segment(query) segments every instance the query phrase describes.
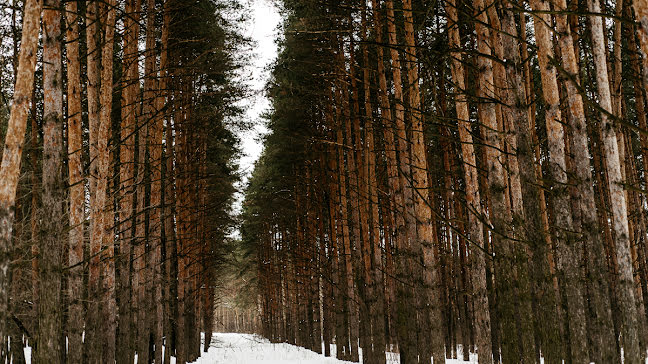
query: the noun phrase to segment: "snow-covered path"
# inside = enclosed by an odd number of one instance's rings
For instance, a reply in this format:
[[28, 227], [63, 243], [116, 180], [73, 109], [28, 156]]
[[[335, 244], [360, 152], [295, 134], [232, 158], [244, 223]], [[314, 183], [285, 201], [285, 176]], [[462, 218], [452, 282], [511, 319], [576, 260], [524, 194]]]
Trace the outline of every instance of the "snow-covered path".
[[324, 364], [332, 364], [351, 363], [332, 358], [328, 358], [309, 350], [285, 343], [277, 344], [270, 343], [267, 339], [254, 335], [230, 333], [215, 333], [212, 338], [211, 346], [208, 352], [203, 354], [195, 363], [200, 364], [255, 364], [259, 363], [270, 364], [292, 364], [301, 363]]
[[[285, 343], [277, 344], [270, 343], [267, 339], [255, 335], [232, 333], [215, 333], [212, 338], [211, 346], [208, 353], [203, 353], [202, 357], [197, 360], [194, 364], [295, 364], [299, 363], [316, 364], [341, 364], [350, 362], [329, 358], [306, 349]], [[388, 353], [388, 364], [398, 364], [398, 356], [394, 354]], [[468, 362], [447, 359], [446, 364], [456, 364]]]

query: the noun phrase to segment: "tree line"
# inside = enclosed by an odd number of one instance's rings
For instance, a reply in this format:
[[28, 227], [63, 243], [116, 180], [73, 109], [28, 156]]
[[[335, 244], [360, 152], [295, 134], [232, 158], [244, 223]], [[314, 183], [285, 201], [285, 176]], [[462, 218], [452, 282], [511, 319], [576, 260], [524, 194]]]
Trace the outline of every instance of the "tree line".
[[349, 360], [372, 363], [386, 363], [386, 351], [398, 351], [401, 363], [436, 362], [477, 353], [480, 363], [558, 363], [639, 363], [645, 361], [648, 344], [648, 274], [646, 216], [648, 130], [646, 126], [646, 91], [648, 87], [648, 3], [643, 0], [478, 0], [470, 1], [368, 0], [316, 1], [284, 0], [279, 2], [284, 21], [280, 52], [267, 90], [273, 107], [267, 116], [270, 132], [246, 193], [242, 230], [243, 243], [257, 267], [256, 278], [262, 333], [273, 341], [287, 341], [322, 353]]
[[172, 355], [178, 364], [193, 361], [210, 345], [214, 308], [214, 290], [235, 221], [231, 209], [237, 176], [238, 137], [232, 132], [243, 125], [237, 121], [242, 111], [236, 104], [247, 92], [238, 74], [248, 60], [244, 50], [250, 42], [242, 36], [239, 24], [247, 10], [238, 3], [225, 0], [69, 0], [14, 0], [0, 6], [1, 87], [0, 136], [2, 155], [0, 175], [0, 362], [25, 363], [24, 347], [30, 346], [33, 363], [133, 363], [170, 363]]

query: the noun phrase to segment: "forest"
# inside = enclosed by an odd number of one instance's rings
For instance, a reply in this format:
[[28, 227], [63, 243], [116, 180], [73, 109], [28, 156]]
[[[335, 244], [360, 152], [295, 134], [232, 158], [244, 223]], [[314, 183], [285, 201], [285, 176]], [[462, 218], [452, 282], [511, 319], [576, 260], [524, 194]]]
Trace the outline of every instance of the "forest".
[[[344, 361], [370, 363], [646, 363], [648, 354], [648, 0], [268, 0], [281, 16], [276, 39], [277, 57], [270, 66], [263, 95], [270, 103], [261, 120], [249, 120], [243, 101], [253, 95], [246, 77], [255, 44], [246, 34], [252, 2], [244, 0], [2, 0], [0, 12], [0, 363], [191, 363], [204, 356], [225, 364], [211, 351], [215, 332], [249, 333], [270, 343], [289, 344]], [[240, 170], [241, 136], [255, 124], [264, 124], [263, 151], [248, 179]]]

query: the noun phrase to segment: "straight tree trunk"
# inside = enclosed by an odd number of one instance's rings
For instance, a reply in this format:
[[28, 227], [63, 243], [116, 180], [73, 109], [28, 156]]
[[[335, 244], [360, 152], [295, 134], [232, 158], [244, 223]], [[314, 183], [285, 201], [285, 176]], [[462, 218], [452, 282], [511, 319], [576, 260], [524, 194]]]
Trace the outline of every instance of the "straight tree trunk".
[[89, 138], [90, 174], [89, 178], [90, 186], [90, 200], [93, 201], [96, 190], [97, 174], [96, 168], [97, 146], [97, 136], [99, 125], [99, 114], [100, 102], [99, 98], [101, 75], [100, 65], [101, 53], [101, 40], [100, 25], [99, 2], [95, 0], [90, 0], [86, 5], [86, 36], [87, 68], [86, 72], [87, 84], [87, 100], [89, 131]]
[[[540, 183], [537, 178], [535, 155], [526, 102], [525, 86], [523, 80], [523, 64], [520, 57], [517, 27], [512, 8], [506, 3], [501, 12], [501, 21], [503, 53], [506, 74], [508, 79], [504, 111], [505, 117], [513, 126], [516, 139], [516, 151], [520, 174], [525, 223], [521, 230], [531, 249], [533, 265], [531, 270], [534, 285], [533, 298], [538, 306], [538, 324], [541, 328], [542, 353], [549, 362], [557, 362], [561, 360], [559, 340], [557, 336], [558, 328], [552, 324], [556, 315], [556, 300], [548, 257], [552, 247], [547, 244], [549, 231], [545, 230], [542, 217], [544, 201], [539, 190]], [[522, 355], [525, 362], [534, 361], [533, 315], [531, 291], [528, 283], [524, 280], [521, 268], [518, 278], [520, 282], [520, 318], [524, 341]], [[523, 249], [517, 249], [522, 258], [518, 263], [519, 267], [524, 267], [527, 259]], [[564, 215], [564, 222], [568, 231], [572, 231], [571, 215]]]
[[612, 78], [610, 84], [612, 96], [612, 105], [613, 113], [616, 117], [620, 117], [622, 102], [622, 58], [621, 52], [622, 44], [622, 19], [624, 6], [624, 0], [617, 0], [615, 6], [615, 15], [617, 18], [614, 23], [613, 44], [613, 68]]
[[[361, 321], [358, 302], [363, 300], [355, 281], [355, 277], [362, 277], [363, 273], [358, 271], [362, 266], [359, 255], [362, 238], [360, 230], [361, 215], [359, 205], [359, 191], [358, 166], [359, 162], [356, 158], [352, 136], [352, 120], [349, 102], [350, 92], [345, 78], [341, 82], [340, 102], [336, 105], [342, 109], [342, 120], [339, 120], [338, 139], [347, 150], [346, 157], [346, 170], [348, 174], [348, 180], [344, 175], [345, 171], [340, 171], [342, 180], [347, 182], [342, 188], [343, 201], [347, 201], [347, 190], [348, 192], [348, 204], [344, 202], [342, 206], [343, 216], [349, 214], [351, 223], [348, 243], [345, 235], [345, 261], [346, 265], [349, 319], [350, 339], [351, 350], [350, 361], [359, 362], [358, 349], [358, 340], [362, 335], [360, 331], [359, 322]], [[340, 60], [340, 67], [345, 67], [344, 49], [341, 45], [339, 54]], [[348, 78], [355, 78], [355, 73], [352, 67]], [[341, 68], [341, 74], [346, 75], [348, 70]], [[340, 166], [344, 165], [344, 159], [340, 159]], [[344, 127], [344, 139], [340, 139]], [[353, 56], [348, 63], [353, 64]], [[358, 95], [356, 89], [352, 94]], [[350, 205], [351, 212], [346, 211]], [[345, 217], [344, 222], [349, 221]], [[344, 158], [342, 152], [340, 157]]]
[[[147, 156], [149, 149], [150, 105], [151, 107], [150, 93], [148, 89], [149, 83], [145, 78], [145, 88], [142, 95], [143, 111], [141, 115], [137, 115], [138, 110], [134, 110], [137, 120], [137, 156], [135, 181], [136, 199], [134, 253], [133, 267], [134, 271], [134, 278], [133, 293], [136, 297], [137, 309], [135, 313], [137, 329], [136, 344], [138, 360], [144, 363], [150, 363], [149, 348], [152, 324], [150, 320], [151, 304], [148, 286], [152, 280], [150, 272], [152, 268], [148, 263], [148, 251], [147, 247], [150, 236], [150, 211], [147, 205], [147, 185], [150, 181], [150, 167]], [[151, 60], [147, 57], [149, 53], [150, 38], [154, 34], [150, 26], [146, 30], [145, 66], [144, 73], [145, 77], [151, 74]], [[139, 74], [134, 74], [135, 78], [128, 80], [135, 83], [138, 96], [140, 88]], [[133, 53], [132, 57], [137, 57], [137, 53]], [[137, 62], [137, 58], [133, 58], [133, 62]]]
[[354, 226], [355, 242], [355, 253], [357, 289], [359, 298], [360, 320], [362, 325], [360, 329], [361, 346], [366, 357], [374, 357], [372, 344], [370, 312], [372, 308], [374, 295], [371, 291], [373, 285], [371, 271], [371, 255], [369, 251], [369, 218], [366, 177], [365, 178], [366, 169], [362, 145], [362, 138], [360, 128], [361, 119], [358, 80], [361, 78], [356, 76], [355, 41], [351, 36], [349, 64], [349, 76], [351, 85], [350, 94], [352, 101], [351, 117], [349, 117], [347, 125], [347, 139], [354, 150], [348, 154], [353, 154], [353, 160], [355, 164], [355, 186], [351, 186], [352, 205], [357, 211], [357, 216], [354, 222], [358, 228]]
[[[639, 128], [645, 130], [647, 126], [644, 96], [643, 83], [640, 77], [640, 68], [634, 27], [627, 27], [623, 28], [623, 33], [627, 36], [630, 60], [630, 69], [633, 75], [633, 84], [636, 114]], [[641, 229], [640, 233], [644, 235], [638, 239], [639, 243], [637, 248], [640, 257], [638, 262], [640, 287], [643, 295], [643, 305], [644, 309], [639, 313], [644, 315], [644, 322], [647, 314], [646, 305], [648, 301], [648, 286], [646, 277], [648, 274], [648, 261], [646, 260], [647, 242], [645, 237], [646, 231], [646, 223], [644, 218], [643, 205], [646, 197], [644, 192], [642, 194], [635, 192], [635, 199], [638, 200], [635, 207], [638, 221], [640, 221]], [[644, 171], [648, 171], [648, 137], [644, 133], [640, 133], [639, 140], [639, 153], [642, 157], [643, 167]], [[637, 167], [635, 162], [631, 160], [631, 164], [634, 170], [634, 176], [637, 187], [641, 188]], [[623, 11], [624, 16], [631, 17], [631, 6], [626, 6]], [[628, 134], [627, 142], [631, 151], [632, 143]], [[647, 184], [646, 174], [644, 173], [644, 189]], [[644, 326], [642, 336], [646, 337], [646, 330]], [[644, 348], [648, 343], [648, 339], [643, 341]]]
[[[383, 133], [385, 156], [386, 154], [387, 186], [389, 193], [386, 197], [391, 207], [385, 215], [392, 222], [388, 225], [391, 232], [385, 236], [398, 236], [393, 239], [395, 248], [391, 250], [391, 242], [387, 240], [386, 249], [386, 269], [389, 274], [386, 283], [389, 307], [387, 311], [390, 333], [390, 337], [396, 340], [398, 336], [397, 323], [396, 287], [397, 282], [394, 278], [395, 274], [393, 267], [394, 250], [396, 250], [401, 239], [402, 227], [404, 223], [404, 215], [396, 213], [402, 206], [402, 195], [395, 192], [400, 191], [400, 180], [398, 176], [395, 144], [392, 123], [392, 114], [388, 90], [385, 66], [384, 47], [378, 46], [377, 54], [378, 97], [379, 101], [381, 122]], [[376, 42], [381, 45], [383, 41], [383, 22], [378, 0], [372, 0], [374, 27], [376, 35]]]
[[[148, 284], [150, 286], [152, 302], [161, 302], [162, 297], [161, 286], [162, 274], [161, 269], [162, 225], [161, 200], [162, 202], [161, 177], [163, 126], [163, 120], [159, 112], [158, 106], [163, 106], [155, 94], [158, 91], [161, 95], [165, 91], [158, 86], [158, 71], [156, 67], [156, 57], [155, 44], [156, 40], [155, 17], [155, 1], [147, 0], [145, 72], [144, 91], [144, 118], [149, 124], [148, 144], [149, 148], [150, 184], [150, 235], [148, 241], [150, 247], [149, 260], [152, 276]], [[154, 309], [147, 309], [148, 319], [152, 326], [153, 342], [155, 348], [154, 359], [156, 363], [162, 363], [162, 344], [163, 330], [162, 305], [156, 304]], [[166, 55], [161, 61], [160, 68], [166, 67]]]
[[[371, 263], [371, 286], [369, 290], [371, 303], [369, 310], [372, 331], [371, 336], [373, 354], [370, 360], [376, 364], [384, 364], [386, 360], [385, 351], [385, 320], [383, 286], [384, 279], [382, 263], [382, 252], [380, 230], [380, 221], [378, 199], [376, 171], [376, 155], [374, 138], [375, 128], [375, 122], [372, 111], [369, 60], [369, 50], [367, 45], [363, 43], [362, 49], [364, 66], [363, 71], [363, 78], [365, 113], [364, 127], [365, 133], [364, 156], [366, 196], [369, 209], [368, 213], [371, 220], [367, 228], [368, 238], [367, 242]], [[366, 41], [366, 2], [363, 7], [362, 20], [362, 40]]]
[[633, 7], [635, 11], [636, 20], [639, 24], [638, 31], [640, 42], [640, 47], [643, 58], [643, 74], [644, 88], [648, 90], [648, 0], [633, 0]]
[[134, 273], [130, 267], [130, 261], [133, 254], [134, 234], [134, 206], [135, 189], [134, 185], [135, 177], [134, 173], [137, 117], [137, 101], [139, 69], [137, 56], [138, 52], [138, 45], [140, 9], [140, 0], [130, 0], [126, 2], [123, 43], [124, 55], [124, 71], [122, 99], [122, 110], [120, 154], [120, 189], [121, 193], [120, 204], [120, 257], [119, 261], [120, 267], [120, 334], [118, 338], [119, 344], [118, 363], [129, 363], [133, 361], [135, 349], [134, 342], [137, 336], [136, 322], [138, 309], [137, 302], [132, 295], [135, 288]]
[[[40, 281], [39, 274], [39, 243], [40, 239], [39, 224], [40, 219], [39, 212], [41, 207], [42, 173], [36, 173], [39, 169], [39, 160], [42, 159], [42, 140], [39, 140], [39, 134], [43, 127], [39, 124], [36, 119], [37, 102], [35, 100], [36, 91], [34, 88], [32, 96], [31, 119], [31, 127], [30, 138], [31, 148], [30, 152], [32, 173], [31, 178], [32, 185], [31, 188], [32, 192], [31, 205], [31, 217], [30, 221], [31, 233], [31, 270], [32, 292], [32, 298], [33, 302], [32, 309], [34, 313], [34, 317], [38, 317], [38, 302]], [[36, 328], [38, 326], [36, 321]]]
[[177, 349], [177, 330], [170, 324], [173, 322], [177, 325], [175, 320], [177, 308], [178, 286], [177, 275], [178, 277], [177, 240], [175, 221], [175, 197], [174, 182], [175, 178], [174, 167], [174, 147], [173, 128], [170, 116], [166, 121], [165, 144], [165, 161], [166, 165], [164, 179], [164, 204], [165, 208], [164, 213], [165, 238], [167, 257], [167, 283], [168, 287], [167, 310], [168, 317], [165, 322], [169, 325], [165, 329], [165, 364], [173, 351]]
[[485, 133], [485, 160], [488, 172], [489, 201], [491, 204], [490, 217], [493, 227], [493, 245], [495, 249], [495, 264], [497, 272], [497, 277], [496, 281], [498, 298], [497, 305], [501, 322], [501, 356], [504, 363], [521, 361], [519, 339], [515, 318], [517, 300], [516, 283], [516, 269], [515, 248], [512, 241], [514, 238], [511, 226], [512, 221], [511, 210], [506, 194], [508, 177], [504, 168], [504, 160], [501, 152], [503, 143], [500, 129], [497, 122], [497, 116], [494, 104], [487, 100], [494, 97], [494, 81], [489, 42], [489, 30], [485, 27], [488, 22], [483, 1], [479, 0], [474, 3], [477, 19], [475, 26], [477, 37], [477, 49], [480, 54], [477, 58], [479, 90], [477, 96], [487, 101], [478, 104], [478, 114]]
[[68, 279], [69, 310], [68, 315], [68, 363], [80, 363], [82, 359], [83, 347], [82, 335], [83, 331], [82, 278], [83, 270], [84, 208], [85, 204], [84, 191], [84, 180], [82, 162], [82, 122], [81, 89], [81, 72], [79, 42], [79, 19], [77, 2], [72, 1], [65, 3], [67, 25], [66, 32], [67, 78], [67, 111], [68, 149], [69, 199], [69, 243], [68, 264], [69, 268]]
[[131, 363], [134, 359], [138, 334], [137, 329], [137, 323], [139, 306], [136, 298], [138, 286], [136, 264], [131, 270], [131, 257], [135, 256], [135, 204], [135, 157], [137, 122], [137, 96], [139, 89], [138, 43], [140, 28], [139, 22], [140, 16], [141, 0], [127, 0], [125, 9], [123, 44], [124, 53], [123, 60], [124, 70], [122, 100], [120, 159], [120, 245], [120, 278], [120, 294], [118, 351], [118, 364]]
[[37, 348], [34, 359], [35, 363], [45, 363], [61, 357], [63, 348], [61, 347], [59, 337], [62, 332], [61, 290], [63, 245], [60, 240], [65, 241], [63, 214], [65, 198], [63, 176], [63, 142], [62, 138], [63, 118], [62, 46], [61, 39], [61, 3], [56, 0], [49, 0], [44, 3], [43, 20], [43, 81], [44, 101], [42, 197], [42, 207], [39, 235], [39, 292]]
[[[345, 321], [349, 326], [349, 337], [344, 340], [344, 346], [348, 351], [345, 352], [345, 360], [353, 360], [358, 347], [357, 341], [358, 337], [358, 331], [357, 324], [359, 320], [356, 303], [356, 298], [354, 286], [354, 271], [352, 261], [352, 251], [348, 221], [349, 217], [347, 191], [348, 182], [347, 181], [346, 171], [353, 166], [345, 167], [344, 151], [340, 146], [344, 146], [343, 131], [343, 114], [340, 109], [344, 107], [341, 101], [343, 96], [340, 88], [336, 87], [336, 105], [338, 105], [336, 112], [337, 125], [336, 130], [336, 137], [338, 148], [339, 198], [341, 229], [341, 239], [343, 247], [343, 253], [342, 262], [344, 265], [344, 286], [345, 304], [344, 308], [345, 316]], [[339, 54], [340, 60], [343, 61], [343, 55]], [[342, 51], [342, 47], [340, 47], [340, 52]], [[344, 79], [339, 82], [345, 82]]]
[[[393, 173], [396, 172], [393, 178], [398, 180], [393, 191], [396, 201], [397, 209], [402, 209], [401, 214], [395, 213], [402, 219], [397, 222], [397, 237], [398, 241], [397, 258], [397, 275], [401, 281], [397, 284], [398, 305], [397, 314], [397, 331], [399, 339], [400, 362], [405, 364], [417, 362], [419, 356], [427, 357], [429, 353], [428, 346], [418, 347], [417, 341], [418, 327], [424, 323], [417, 320], [416, 313], [413, 309], [414, 296], [413, 287], [406, 283], [412, 279], [414, 252], [412, 245], [416, 237], [416, 226], [411, 185], [407, 182], [411, 177], [411, 160], [405, 124], [405, 100], [403, 94], [400, 53], [398, 47], [396, 20], [393, 1], [386, 0], [387, 16], [388, 42], [390, 48], [392, 77], [395, 103], [394, 107], [395, 113], [393, 120], [393, 124], [385, 126], [395, 131], [390, 135], [388, 143], [393, 140], [386, 149], [394, 150], [392, 163]], [[396, 159], [396, 151], [398, 151], [398, 159]], [[415, 276], [413, 282], [418, 282]]]
[[[565, 291], [567, 298], [567, 308], [569, 315], [570, 341], [572, 350], [571, 357], [576, 362], [584, 362], [584, 350], [587, 345], [585, 333], [585, 308], [583, 302], [584, 289], [580, 272], [580, 254], [578, 240], [578, 236], [573, 235], [574, 229], [568, 187], [564, 132], [563, 128], [556, 71], [555, 67], [551, 64], [554, 54], [550, 31], [547, 25], [551, 22], [550, 15], [540, 13], [534, 23], [540, 68], [544, 70], [541, 74], [544, 98], [547, 110], [545, 115], [550, 157], [550, 170], [554, 185], [553, 196], [555, 219], [562, 224], [556, 227], [557, 249], [559, 253], [559, 264], [565, 284]], [[549, 5], [546, 1], [534, 0], [531, 4], [534, 9], [540, 11], [549, 11]], [[561, 359], [554, 357], [553, 362]]]
[[135, 141], [136, 119], [136, 98], [137, 86], [132, 80], [136, 78], [139, 72], [135, 55], [137, 51], [137, 35], [139, 31], [137, 8], [140, 0], [131, 0], [126, 2], [124, 23], [123, 46], [124, 51], [122, 83], [123, 87], [121, 105], [122, 113], [120, 131], [120, 166], [119, 231], [119, 256], [117, 261], [119, 268], [119, 332], [117, 340], [117, 363], [122, 364], [133, 362], [134, 358], [134, 348], [131, 343], [136, 335], [134, 321], [137, 307], [131, 298], [131, 278], [132, 274], [130, 264], [133, 248], [134, 173]]
[[[98, 203], [103, 215], [101, 222], [102, 226], [93, 225], [93, 232], [99, 234], [102, 238], [102, 289], [102, 332], [101, 339], [103, 351], [102, 361], [108, 363], [114, 363], [116, 351], [116, 321], [117, 317], [115, 275], [115, 254], [114, 229], [113, 223], [114, 219], [114, 213], [113, 208], [114, 204], [108, 190], [111, 173], [110, 158], [111, 153], [108, 144], [112, 128], [112, 120], [111, 115], [113, 100], [113, 60], [114, 38], [116, 17], [115, 0], [108, 0], [102, 15], [103, 33], [101, 78], [100, 99], [100, 124], [98, 134], [98, 177], [96, 198], [94, 202]], [[103, 229], [102, 233], [94, 229]], [[97, 330], [101, 326], [97, 325]]]
[[[604, 41], [602, 18], [597, 15], [590, 15], [589, 18], [593, 52], [600, 105], [605, 112], [601, 112], [601, 135], [603, 151], [607, 161], [608, 187], [610, 191], [613, 226], [615, 232], [617, 259], [619, 268], [618, 287], [619, 302], [621, 313], [623, 352], [626, 363], [639, 363], [641, 359], [638, 330], [636, 319], [637, 312], [633, 286], [633, 277], [630, 247], [626, 196], [624, 190], [621, 169], [621, 162], [616, 134], [616, 129], [608, 115], [613, 111], [609, 83]], [[588, 0], [588, 10], [593, 14], [599, 14], [601, 10], [598, 0]]]
[[[23, 15], [22, 37], [15, 83], [13, 102], [5, 136], [0, 173], [3, 177], [0, 181], [0, 338], [6, 337], [8, 333], [6, 327], [9, 297], [8, 286], [8, 274], [10, 259], [8, 252], [11, 243], [15, 209], [17, 187], [29, 108], [32, 98], [32, 92], [34, 85], [34, 75], [38, 45], [38, 37], [40, 29], [40, 15], [43, 4], [41, 0], [26, 0]], [[0, 351], [5, 351], [4, 340], [0, 347]]]
[[[321, 290], [322, 304], [322, 332], [324, 348], [324, 357], [331, 357], [331, 352], [332, 328], [331, 312], [333, 311], [332, 302], [333, 297], [332, 290], [332, 279], [333, 281], [331, 258], [331, 235], [329, 230], [328, 239], [325, 236], [324, 220], [326, 213], [326, 208], [324, 192], [318, 193], [318, 206], [320, 206], [318, 224], [320, 247], [319, 257], [320, 261], [320, 267], [319, 274], [321, 278], [321, 287], [318, 291], [318, 295]], [[319, 170], [326, 171], [325, 157], [324, 152], [320, 151]], [[325, 173], [320, 174], [322, 182], [326, 180]]]
[[99, 11], [99, 4], [98, 0], [92, 0], [86, 4], [86, 37], [87, 59], [87, 95], [89, 131], [89, 145], [90, 167], [89, 175], [90, 209], [90, 248], [88, 282], [88, 306], [86, 314], [86, 327], [87, 339], [83, 342], [87, 343], [88, 360], [92, 364], [100, 361], [101, 348], [98, 337], [99, 317], [100, 259], [101, 246], [103, 242], [102, 234], [103, 230], [102, 225], [104, 202], [98, 203], [96, 195], [99, 172], [98, 159], [98, 130], [100, 126], [99, 114], [100, 102], [99, 98], [100, 78], [100, 61], [101, 55], [99, 22], [100, 18]]
[[[594, 337], [596, 341], [594, 348], [594, 359], [598, 362], [615, 362], [615, 353], [612, 321], [609, 303], [607, 294], [608, 286], [605, 261], [604, 244], [600, 233], [596, 205], [594, 197], [593, 184], [584, 107], [582, 98], [579, 92], [577, 83], [579, 72], [573, 39], [565, 14], [558, 13], [555, 17], [560, 52], [562, 60], [562, 69], [569, 80], [565, 83], [566, 95], [568, 103], [568, 118], [572, 135], [572, 144], [571, 148], [573, 155], [575, 180], [577, 184], [577, 202], [574, 204], [580, 208], [581, 223], [580, 232], [585, 243], [585, 251], [590, 267], [588, 281], [592, 283], [591, 290], [592, 306], [595, 312], [594, 321]], [[565, 0], [557, 0], [554, 7], [558, 11], [564, 11], [568, 8]], [[581, 255], [580, 249], [574, 248]]]
[[[335, 338], [336, 348], [336, 358], [341, 358], [344, 346], [344, 328], [342, 315], [344, 311], [343, 304], [343, 297], [342, 288], [344, 279], [341, 265], [339, 261], [339, 242], [342, 237], [338, 206], [340, 206], [339, 195], [339, 181], [337, 148], [331, 145], [328, 150], [329, 196], [329, 221], [330, 225], [329, 230], [331, 277], [330, 295], [332, 299], [333, 306], [331, 311], [332, 333]], [[335, 127], [332, 91], [328, 89], [328, 103], [325, 116], [327, 125], [329, 125], [331, 129], [329, 138], [334, 141], [335, 135], [333, 131]]]
[[[406, 48], [408, 71], [408, 101], [410, 112], [412, 145], [411, 150], [413, 203], [416, 216], [417, 246], [417, 254], [422, 254], [423, 264], [423, 298], [427, 303], [421, 306], [429, 311], [423, 315], [429, 315], [431, 338], [431, 353], [434, 360], [442, 363], [446, 358], [444, 346], [439, 334], [443, 329], [440, 307], [440, 287], [438, 273], [438, 258], [434, 253], [435, 240], [432, 227], [432, 213], [430, 206], [426, 141], [424, 137], [425, 132], [421, 110], [421, 99], [419, 87], [419, 77], [416, 50], [414, 27], [414, 20], [411, 0], [404, 0], [403, 5]], [[421, 358], [427, 362], [427, 356]]]
[[[466, 89], [462, 56], [461, 52], [451, 52], [452, 59], [451, 68], [456, 90], [455, 103], [464, 170], [464, 176], [466, 188], [466, 200], [468, 211], [469, 235], [474, 247], [471, 251], [471, 271], [473, 282], [472, 291], [475, 314], [474, 321], [476, 337], [475, 341], [480, 364], [488, 364], [493, 363], [493, 354], [491, 348], [491, 327], [486, 279], [486, 259], [487, 251], [485, 246], [482, 221], [485, 217], [480, 204], [480, 197], [477, 164], [472, 133], [469, 109], [465, 93]], [[446, 11], [448, 15], [448, 30], [450, 46], [456, 49], [460, 49], [460, 36], [457, 23], [458, 18], [455, 0], [447, 0], [446, 5]]]

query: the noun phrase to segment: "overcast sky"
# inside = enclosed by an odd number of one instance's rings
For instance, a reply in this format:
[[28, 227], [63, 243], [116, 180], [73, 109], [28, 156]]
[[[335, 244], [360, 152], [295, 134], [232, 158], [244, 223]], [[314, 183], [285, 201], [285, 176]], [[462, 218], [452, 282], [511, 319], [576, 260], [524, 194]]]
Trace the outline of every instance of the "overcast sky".
[[255, 97], [244, 102], [247, 106], [247, 119], [255, 121], [255, 126], [252, 131], [241, 135], [243, 156], [240, 161], [240, 167], [245, 182], [252, 171], [254, 163], [259, 157], [262, 151], [262, 144], [259, 137], [267, 131], [260, 119], [260, 115], [269, 108], [269, 103], [262, 91], [268, 77], [268, 65], [273, 62], [277, 54], [277, 49], [274, 39], [281, 19], [271, 0], [239, 0], [249, 2], [253, 10], [251, 22], [246, 30], [248, 35], [256, 43], [254, 49], [254, 60], [251, 70], [253, 79], [251, 84], [255, 92]]
[[[240, 134], [242, 155], [239, 163], [240, 169], [243, 179], [240, 188], [244, 187], [253, 170], [255, 161], [259, 158], [263, 150], [261, 138], [267, 131], [260, 115], [269, 108], [269, 102], [263, 91], [265, 85], [269, 75], [268, 66], [275, 60], [277, 53], [277, 46], [275, 42], [278, 27], [281, 19], [271, 0], [237, 0], [249, 5], [252, 10], [250, 23], [245, 27], [245, 34], [255, 42], [253, 60], [250, 70], [252, 77], [250, 84], [254, 91], [254, 96], [243, 101], [242, 105], [246, 110], [246, 118], [254, 122], [254, 126], [251, 131]], [[241, 204], [244, 197], [240, 192], [236, 197], [234, 207], [236, 211], [240, 212]], [[239, 235], [237, 230], [234, 235]]]

